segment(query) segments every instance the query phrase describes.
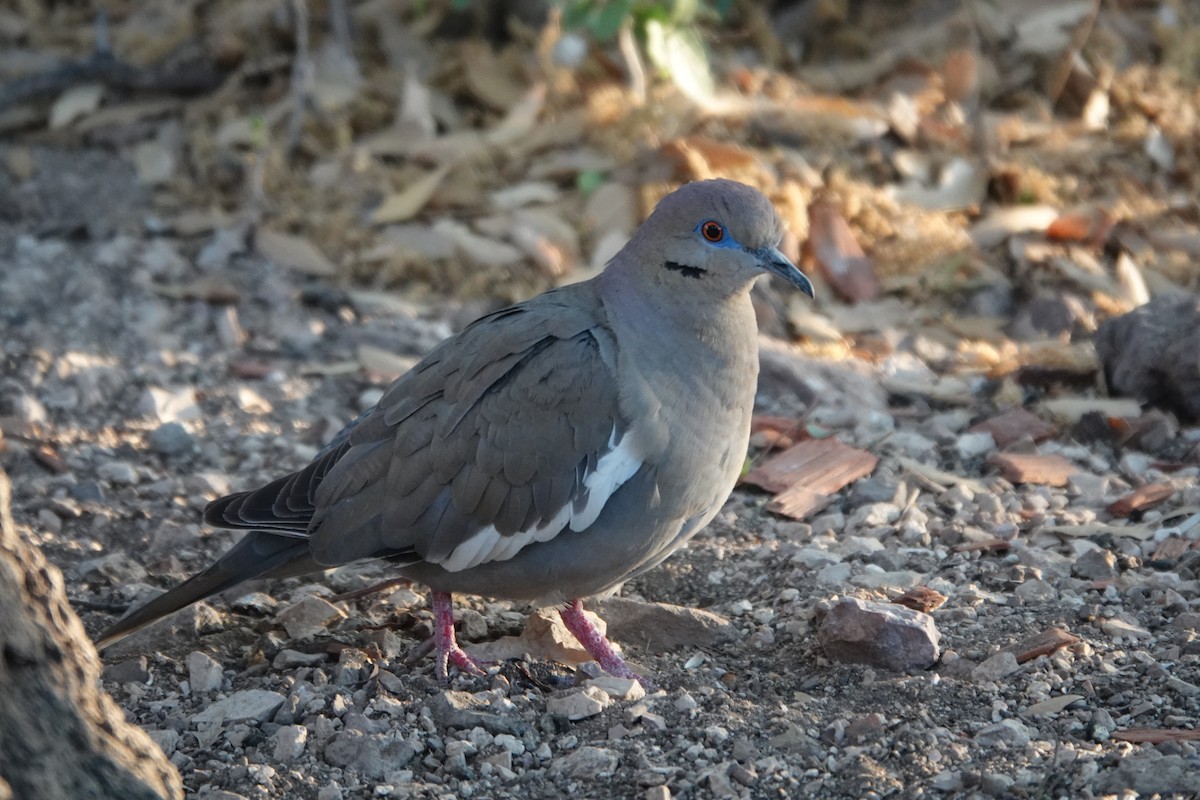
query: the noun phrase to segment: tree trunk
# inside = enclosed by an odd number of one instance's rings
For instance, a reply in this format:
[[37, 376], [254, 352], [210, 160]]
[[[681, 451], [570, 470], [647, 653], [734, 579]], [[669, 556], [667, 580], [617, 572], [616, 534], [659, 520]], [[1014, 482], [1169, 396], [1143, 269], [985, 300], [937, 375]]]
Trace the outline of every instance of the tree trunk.
[[177, 800], [183, 796], [180, 777], [163, 753], [142, 730], [126, 722], [122, 711], [99, 687], [100, 661], [79, 619], [68, 604], [61, 571], [49, 564], [38, 548], [18, 535], [10, 513], [10, 483], [7, 475], [0, 470], [0, 798], [67, 800], [86, 798], [122, 800]]

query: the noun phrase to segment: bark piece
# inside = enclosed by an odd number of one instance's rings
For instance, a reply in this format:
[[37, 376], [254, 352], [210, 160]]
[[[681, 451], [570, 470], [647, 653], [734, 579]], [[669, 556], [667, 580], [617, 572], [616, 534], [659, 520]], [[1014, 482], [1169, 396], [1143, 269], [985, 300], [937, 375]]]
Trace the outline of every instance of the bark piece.
[[1028, 438], [1037, 443], [1052, 437], [1058, 432], [1056, 428], [1036, 415], [1022, 408], [1016, 408], [989, 418], [971, 427], [970, 432], [989, 432], [999, 448], [1005, 448], [1018, 441]]
[[1127, 517], [1134, 513], [1143, 511], [1161, 503], [1173, 496], [1175, 492], [1174, 486], [1164, 483], [1154, 483], [1141, 486], [1110, 504], [1106, 510], [1114, 516]]
[[1065, 457], [1055, 454], [1044, 455], [1040, 454], [998, 453], [989, 458], [989, 462], [999, 468], [1005, 478], [1014, 483], [1030, 483], [1057, 487], [1066, 485], [1069, 477], [1079, 471], [1078, 467]]
[[1080, 641], [1078, 637], [1061, 628], [1054, 627], [1037, 634], [1028, 637], [1007, 648], [1003, 651], [1013, 653], [1019, 664], [1023, 664], [1040, 656], [1050, 654], [1062, 648], [1076, 643]]
[[0, 660], [0, 775], [14, 797], [47, 800], [105, 799], [120, 800], [175, 800], [183, 797], [181, 779], [160, 748], [141, 730], [127, 723], [123, 713], [99, 688], [101, 663], [80, 621], [67, 602], [62, 573], [46, 561], [40, 550], [18, 535], [9, 510], [10, 487], [7, 475], [0, 471], [0, 648], [6, 656]]
[[852, 482], [870, 474], [878, 462], [878, 458], [868, 452], [847, 446], [834, 437], [802, 441], [746, 474], [746, 482], [776, 493], [775, 497], [768, 505], [768, 510], [796, 519], [803, 519], [827, 505], [833, 495]]

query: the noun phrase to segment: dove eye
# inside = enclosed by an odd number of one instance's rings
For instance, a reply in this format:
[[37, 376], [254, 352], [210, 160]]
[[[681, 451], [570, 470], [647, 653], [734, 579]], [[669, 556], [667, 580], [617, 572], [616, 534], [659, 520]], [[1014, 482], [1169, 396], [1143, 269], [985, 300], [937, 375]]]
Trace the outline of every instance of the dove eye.
[[725, 230], [721, 224], [713, 220], [709, 220], [701, 224], [700, 229], [702, 236], [708, 241], [712, 243], [717, 243], [723, 241], [725, 234]]

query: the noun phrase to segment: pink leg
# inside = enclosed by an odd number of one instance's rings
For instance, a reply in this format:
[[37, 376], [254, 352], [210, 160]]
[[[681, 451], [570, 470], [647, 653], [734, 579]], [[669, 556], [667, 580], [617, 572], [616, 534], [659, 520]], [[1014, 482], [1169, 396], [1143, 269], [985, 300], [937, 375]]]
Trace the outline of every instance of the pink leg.
[[584, 648], [599, 664], [606, 672], [617, 677], [636, 679], [645, 685], [649, 684], [648, 680], [632, 671], [613, 645], [587, 617], [584, 613], [581, 601], [576, 599], [559, 609], [560, 616], [564, 624]]
[[452, 662], [461, 672], [477, 676], [485, 676], [486, 672], [480, 667], [478, 663], [462, 650], [456, 642], [454, 627], [454, 619], [451, 594], [446, 592], [431, 591], [431, 602], [434, 614], [434, 625], [433, 648], [435, 652], [435, 673], [438, 679], [443, 682], [447, 680], [449, 663]]

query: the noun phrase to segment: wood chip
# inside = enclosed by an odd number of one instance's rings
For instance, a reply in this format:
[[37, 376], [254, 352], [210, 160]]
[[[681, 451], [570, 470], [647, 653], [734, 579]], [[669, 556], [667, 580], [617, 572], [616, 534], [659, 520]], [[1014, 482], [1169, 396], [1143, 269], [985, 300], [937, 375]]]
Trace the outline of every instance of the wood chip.
[[1175, 490], [1172, 485], [1165, 483], [1154, 483], [1141, 486], [1110, 504], [1106, 510], [1114, 516], [1127, 517], [1134, 513], [1140, 512], [1159, 504], [1174, 495]]
[[1193, 741], [1200, 741], [1200, 729], [1168, 729], [1146, 728], [1130, 728], [1111, 733], [1113, 739], [1134, 743], [1147, 743], [1154, 744], [1166, 742]]
[[912, 609], [926, 613], [930, 613], [943, 605], [948, 598], [943, 594], [926, 586], [916, 586], [893, 599], [892, 603], [902, 605]]
[[970, 432], [987, 432], [991, 434], [998, 447], [1003, 449], [1016, 442], [1028, 438], [1037, 443], [1052, 437], [1058, 432], [1055, 427], [1031, 412], [1022, 408], [1016, 408], [986, 419], [970, 428]]
[[824, 439], [814, 439], [801, 442], [752, 470], [745, 478], [747, 482], [778, 494], [768, 505], [768, 510], [796, 519], [803, 519], [828, 504], [832, 495], [854, 481], [870, 474], [878, 463], [878, 458], [868, 452], [844, 445], [835, 436]]
[[1003, 650], [1013, 653], [1018, 663], [1022, 664], [1044, 655], [1049, 655], [1064, 647], [1072, 645], [1081, 641], [1078, 637], [1061, 628], [1054, 627], [1042, 632], [1028, 637]]
[[1068, 459], [1058, 454], [1047, 455], [1037, 454], [997, 453], [989, 458], [989, 462], [998, 468], [1006, 479], [1016, 484], [1027, 483], [1057, 487], [1066, 485], [1070, 476], [1079, 472], [1079, 468]]

